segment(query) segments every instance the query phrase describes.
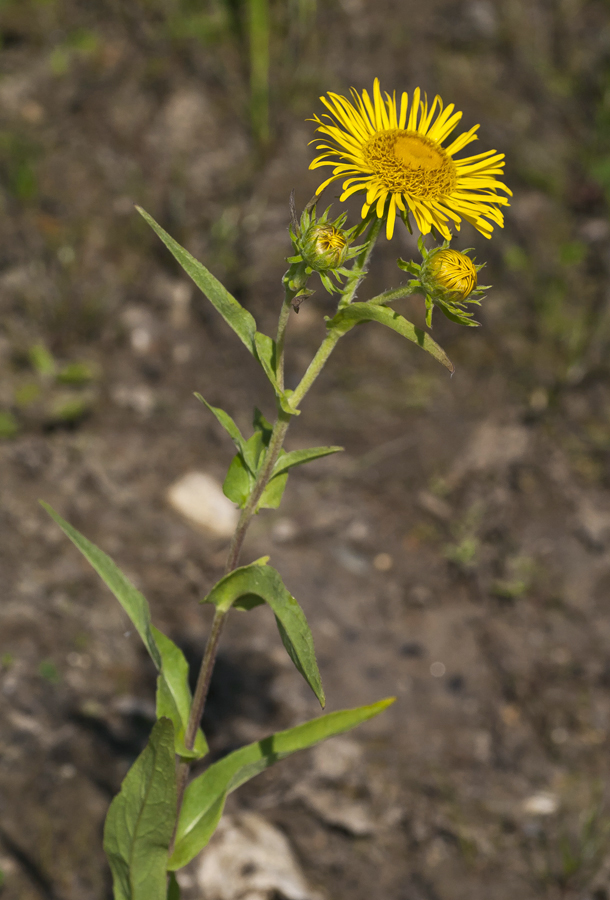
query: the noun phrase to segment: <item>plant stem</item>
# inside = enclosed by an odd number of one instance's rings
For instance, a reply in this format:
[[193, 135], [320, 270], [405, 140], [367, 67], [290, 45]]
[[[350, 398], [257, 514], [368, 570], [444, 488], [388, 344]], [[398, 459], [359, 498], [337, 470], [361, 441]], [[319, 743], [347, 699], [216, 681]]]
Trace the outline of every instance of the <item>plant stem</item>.
[[[290, 404], [296, 409], [320, 373], [341, 336], [340, 332], [331, 330], [319, 348], [301, 381], [290, 398]], [[362, 281], [367, 273], [367, 268], [371, 255], [382, 225], [382, 220], [377, 219], [372, 223], [369, 233], [366, 246], [357, 259], [352, 271], [353, 273], [346, 287], [341, 300], [338, 305], [338, 311], [351, 304]]]
[[[225, 571], [225, 575], [236, 569], [247, 530], [278, 458], [291, 417], [280, 410], [271, 437], [263, 465], [258, 475], [252, 492], [241, 514], [230, 545]], [[218, 649], [219, 641], [228, 613], [216, 610], [200, 669], [185, 736], [185, 745], [189, 751], [193, 749], [197, 733], [205, 706]], [[190, 769], [190, 761], [181, 759], [177, 767], [177, 805], [176, 828]], [[170, 856], [173, 851], [175, 832], [170, 848]]]
[[[280, 408], [272, 433], [263, 465], [259, 471], [254, 487], [240, 516], [229, 548], [225, 574], [232, 572], [238, 565], [245, 535], [265, 489], [271, 477], [282, 447], [290, 421], [292, 417]], [[216, 610], [198, 677], [185, 736], [185, 746], [192, 751], [205, 706], [221, 635], [228, 613]], [[290, 403], [296, 408], [317, 378], [341, 336], [340, 332], [330, 331], [319, 348], [297, 388], [291, 396]], [[368, 262], [381, 227], [381, 220], [376, 220], [369, 231], [367, 246], [357, 259], [352, 278], [348, 284], [339, 307], [351, 303], [361, 282], [366, 274]], [[284, 344], [286, 327], [290, 312], [293, 295], [287, 288], [279, 319], [276, 343], [276, 370], [280, 390], [284, 390]], [[176, 830], [190, 768], [190, 761], [182, 759], [177, 766], [177, 805]], [[170, 846], [170, 856], [173, 851], [176, 829]]]
[[304, 375], [301, 381], [290, 398], [290, 404], [296, 409], [301, 401], [312, 385], [320, 373], [342, 334], [337, 331], [330, 331], [320, 346]]
[[292, 303], [295, 293], [286, 287], [285, 292], [285, 296], [280, 313], [277, 332], [276, 343], [276, 373], [279, 390], [284, 391], [284, 351], [286, 328], [292, 307]]

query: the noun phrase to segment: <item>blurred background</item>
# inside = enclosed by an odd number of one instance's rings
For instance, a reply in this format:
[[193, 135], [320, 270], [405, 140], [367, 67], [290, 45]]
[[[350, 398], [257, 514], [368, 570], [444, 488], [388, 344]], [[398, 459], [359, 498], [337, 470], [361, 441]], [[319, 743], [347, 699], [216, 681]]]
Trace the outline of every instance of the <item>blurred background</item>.
[[[199, 471], [221, 482], [232, 454], [231, 442], [191, 394], [196, 389], [248, 429], [255, 403], [270, 417], [274, 402], [261, 371], [134, 211], [137, 202], [215, 273], [271, 334], [280, 306], [291, 189], [300, 210], [323, 178], [308, 170], [320, 93], [370, 88], [376, 75], [389, 92], [421, 88], [464, 111], [463, 130], [481, 123], [479, 150], [506, 152], [506, 180], [515, 193], [504, 227], [487, 242], [465, 224], [455, 246], [474, 246], [491, 289], [475, 330], [435, 319], [434, 335], [457, 365], [453, 378], [417, 348], [372, 323], [344, 338], [290, 431], [288, 445], [342, 444], [347, 451], [292, 473], [281, 511], [261, 514], [247, 539], [246, 562], [268, 552], [312, 624], [330, 710], [397, 695], [392, 710], [346, 738], [280, 764], [231, 797], [228, 822], [247, 814], [287, 837], [300, 883], [215, 890], [197, 861], [181, 876], [185, 900], [332, 900], [501, 900], [519, 897], [606, 900], [610, 895], [610, 810], [607, 785], [610, 719], [610, 221], [610, 7], [605, 0], [105, 0], [0, 0], [0, 440], [2, 595], [0, 606], [0, 858], [2, 900], [108, 900], [112, 890], [100, 843], [105, 810], [153, 724], [154, 673], [119, 606], [36, 503], [42, 497], [115, 558], [150, 600], [155, 621], [198, 663], [210, 618], [196, 603], [222, 573], [227, 536], [196, 528], [168, 501], [168, 491], [183, 475]], [[205, 721], [213, 756], [315, 714], [315, 703], [285, 657], [270, 613], [234, 614], [227, 630]], [[321, 339], [334, 303], [320, 286], [289, 324], [288, 381], [295, 383]], [[361, 299], [401, 281], [395, 258], [415, 253], [414, 241], [401, 226], [391, 244], [381, 240]], [[422, 298], [410, 298], [399, 310], [421, 325]]]

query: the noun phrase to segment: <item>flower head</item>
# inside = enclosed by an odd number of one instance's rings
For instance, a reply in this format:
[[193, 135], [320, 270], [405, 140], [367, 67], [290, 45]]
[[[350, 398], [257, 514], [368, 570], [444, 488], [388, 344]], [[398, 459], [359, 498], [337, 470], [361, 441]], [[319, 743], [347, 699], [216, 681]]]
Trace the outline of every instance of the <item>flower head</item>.
[[362, 246], [352, 247], [354, 229], [344, 230], [346, 212], [333, 221], [329, 220], [330, 206], [319, 219], [314, 206], [313, 210], [305, 209], [299, 222], [295, 220], [289, 231], [296, 254], [286, 260], [292, 265], [283, 278], [289, 289], [298, 292], [297, 297], [311, 293], [305, 286], [309, 277], [314, 271], [318, 273], [326, 290], [331, 294], [338, 290], [328, 276], [332, 275], [340, 284], [342, 277], [350, 275], [350, 271], [344, 268], [344, 264], [355, 256], [362, 250]]
[[496, 176], [503, 174], [504, 155], [492, 150], [461, 159], [453, 158], [457, 153], [477, 138], [478, 125], [461, 134], [447, 146], [442, 146], [463, 116], [451, 104], [445, 108], [438, 95], [430, 106], [417, 87], [409, 109], [407, 92], [402, 94], [399, 109], [395, 94], [382, 97], [379, 80], [375, 79], [372, 100], [365, 89], [360, 95], [352, 88], [353, 103], [345, 97], [332, 93], [320, 99], [331, 113], [323, 116], [324, 121], [316, 116], [317, 130], [329, 138], [331, 142], [316, 144], [316, 150], [324, 151], [312, 161], [310, 168], [333, 165], [333, 174], [318, 187], [318, 194], [335, 179], [344, 178], [341, 201], [360, 191], [367, 193], [361, 216], [366, 217], [373, 205], [378, 218], [387, 217], [386, 231], [388, 239], [392, 237], [397, 213], [407, 222], [410, 210], [421, 233], [426, 235], [434, 226], [446, 241], [451, 239], [450, 224], [459, 230], [462, 218], [469, 222], [486, 237], [491, 237], [493, 223], [503, 227], [503, 217], [499, 207], [508, 205], [508, 199], [497, 192], [512, 193]]
[[427, 251], [421, 236], [418, 243], [422, 258], [421, 266], [411, 261], [398, 260], [398, 266], [416, 276], [409, 284], [413, 290], [424, 294], [426, 302], [426, 323], [430, 327], [434, 306], [437, 306], [450, 320], [463, 325], [474, 326], [478, 325], [467, 308], [468, 304], [480, 305], [482, 292], [490, 286], [478, 286], [477, 279], [478, 271], [484, 267], [476, 264], [468, 255], [469, 249], [461, 252], [449, 248], [449, 244], [446, 240], [442, 245]]

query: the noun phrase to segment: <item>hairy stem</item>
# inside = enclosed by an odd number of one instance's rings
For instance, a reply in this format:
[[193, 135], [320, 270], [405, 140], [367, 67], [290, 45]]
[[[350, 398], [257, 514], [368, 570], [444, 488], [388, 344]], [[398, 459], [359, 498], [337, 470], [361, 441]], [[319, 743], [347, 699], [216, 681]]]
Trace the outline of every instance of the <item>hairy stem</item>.
[[276, 343], [276, 373], [279, 390], [284, 391], [284, 351], [286, 328], [292, 307], [292, 303], [295, 293], [286, 287], [285, 292], [285, 296], [280, 313], [277, 332]]
[[[366, 275], [369, 261], [382, 225], [382, 220], [377, 219], [372, 224], [368, 234], [366, 246], [357, 258], [352, 270], [351, 276], [346, 286], [341, 300], [338, 305], [338, 311], [351, 304], [362, 281]], [[301, 381], [290, 398], [291, 405], [296, 409], [320, 373], [341, 336], [340, 332], [331, 330], [318, 350]]]
[[[252, 492], [241, 514], [230, 545], [225, 571], [226, 575], [237, 567], [246, 532], [277, 461], [291, 417], [284, 412], [280, 411], [271, 436], [264, 463], [258, 475]], [[185, 736], [185, 745], [189, 751], [193, 749], [197, 733], [205, 706], [218, 649], [220, 638], [228, 613], [216, 610], [200, 669]], [[188, 760], [181, 760], [177, 767], [177, 805], [176, 828], [191, 765]], [[173, 849], [175, 839], [175, 829], [170, 848], [170, 856]]]

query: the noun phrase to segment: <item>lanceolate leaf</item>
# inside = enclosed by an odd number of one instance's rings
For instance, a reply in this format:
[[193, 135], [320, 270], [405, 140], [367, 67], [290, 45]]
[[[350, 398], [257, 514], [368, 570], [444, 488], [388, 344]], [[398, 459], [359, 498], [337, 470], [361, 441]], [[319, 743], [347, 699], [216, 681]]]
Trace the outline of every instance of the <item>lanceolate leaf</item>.
[[223, 485], [223, 492], [228, 499], [237, 504], [240, 509], [244, 509], [254, 484], [255, 478], [244, 462], [241, 453], [233, 458], [226, 475]]
[[281, 474], [277, 474], [272, 477], [265, 488], [258, 504], [257, 509], [270, 508], [274, 509], [279, 508], [286, 485], [288, 477], [288, 471]]
[[156, 233], [184, 270], [201, 290], [254, 356], [258, 357], [255, 343], [256, 325], [254, 318], [226, 289], [219, 280], [215, 278], [209, 270], [182, 247], [145, 211], [141, 207], [136, 207], [145, 220]]
[[195, 397], [209, 409], [217, 419], [230, 436], [239, 451], [243, 453], [246, 442], [241, 433], [238, 427], [231, 417], [222, 409], [211, 406], [199, 393], [195, 393]]
[[339, 446], [330, 446], [328, 447], [317, 447], [300, 450], [290, 451], [279, 456], [273, 471], [275, 475], [287, 471], [291, 468], [328, 455], [339, 452], [345, 449]]
[[169, 869], [178, 869], [185, 865], [207, 844], [219, 821], [226, 795], [274, 763], [299, 750], [310, 747], [327, 738], [344, 732], [379, 714], [394, 701], [390, 698], [368, 706], [328, 714], [296, 727], [273, 735], [263, 740], [246, 746], [230, 754], [211, 766], [187, 787], [178, 823], [176, 845], [169, 863]]
[[147, 746], [133, 765], [123, 782], [120, 792], [110, 805], [104, 829], [104, 847], [112, 871], [115, 900], [166, 900], [168, 851], [174, 828], [177, 802], [173, 727], [170, 719], [162, 718], [154, 726]]
[[453, 373], [454, 367], [442, 348], [424, 331], [420, 329], [391, 309], [364, 302], [358, 302], [344, 308], [331, 319], [327, 321], [327, 327], [338, 331], [343, 334], [360, 322], [374, 320], [394, 330], [409, 340], [419, 345]]
[[174, 872], [173, 871], [169, 873], [168, 887], [167, 890], [167, 900], [181, 900], [181, 894], [180, 887], [176, 879]]
[[275, 368], [275, 343], [272, 338], [260, 332], [256, 332], [255, 337], [255, 342], [258, 359], [273, 387], [277, 390], [277, 380]]
[[199, 759], [207, 754], [208, 748], [202, 730], [198, 729], [193, 750], [188, 750], [183, 742], [188, 723], [192, 699], [188, 682], [189, 672], [188, 664], [181, 650], [159, 630], [152, 626], [153, 635], [162, 658], [162, 666], [157, 685], [157, 719], [165, 716], [170, 718], [174, 726], [175, 736], [175, 752], [181, 756]]
[[152, 633], [150, 610], [145, 598], [107, 555], [81, 534], [60, 516], [47, 503], [40, 501], [43, 507], [85, 557], [120, 603], [135, 627], [157, 668], [161, 670], [161, 657]]
[[277, 570], [260, 562], [247, 566], [238, 568], [220, 580], [202, 602], [214, 604], [220, 611], [226, 611], [233, 606], [243, 609], [249, 609], [266, 602], [274, 612], [283, 643], [294, 664], [313, 690], [322, 707], [326, 704], [315, 654], [312, 635], [304, 614], [298, 603], [285, 587]]
[[187, 751], [183, 741], [190, 708], [191, 696], [188, 684], [188, 666], [182, 652], [175, 644], [152, 625], [148, 602], [110, 558], [68, 523], [47, 504], [41, 501], [44, 508], [85, 557], [117, 599], [129, 617], [146, 647], [153, 662], [160, 673], [157, 694], [157, 716], [167, 715], [174, 724], [176, 740], [176, 754], [199, 758], [207, 754], [207, 746], [203, 734], [199, 729], [193, 751]]

